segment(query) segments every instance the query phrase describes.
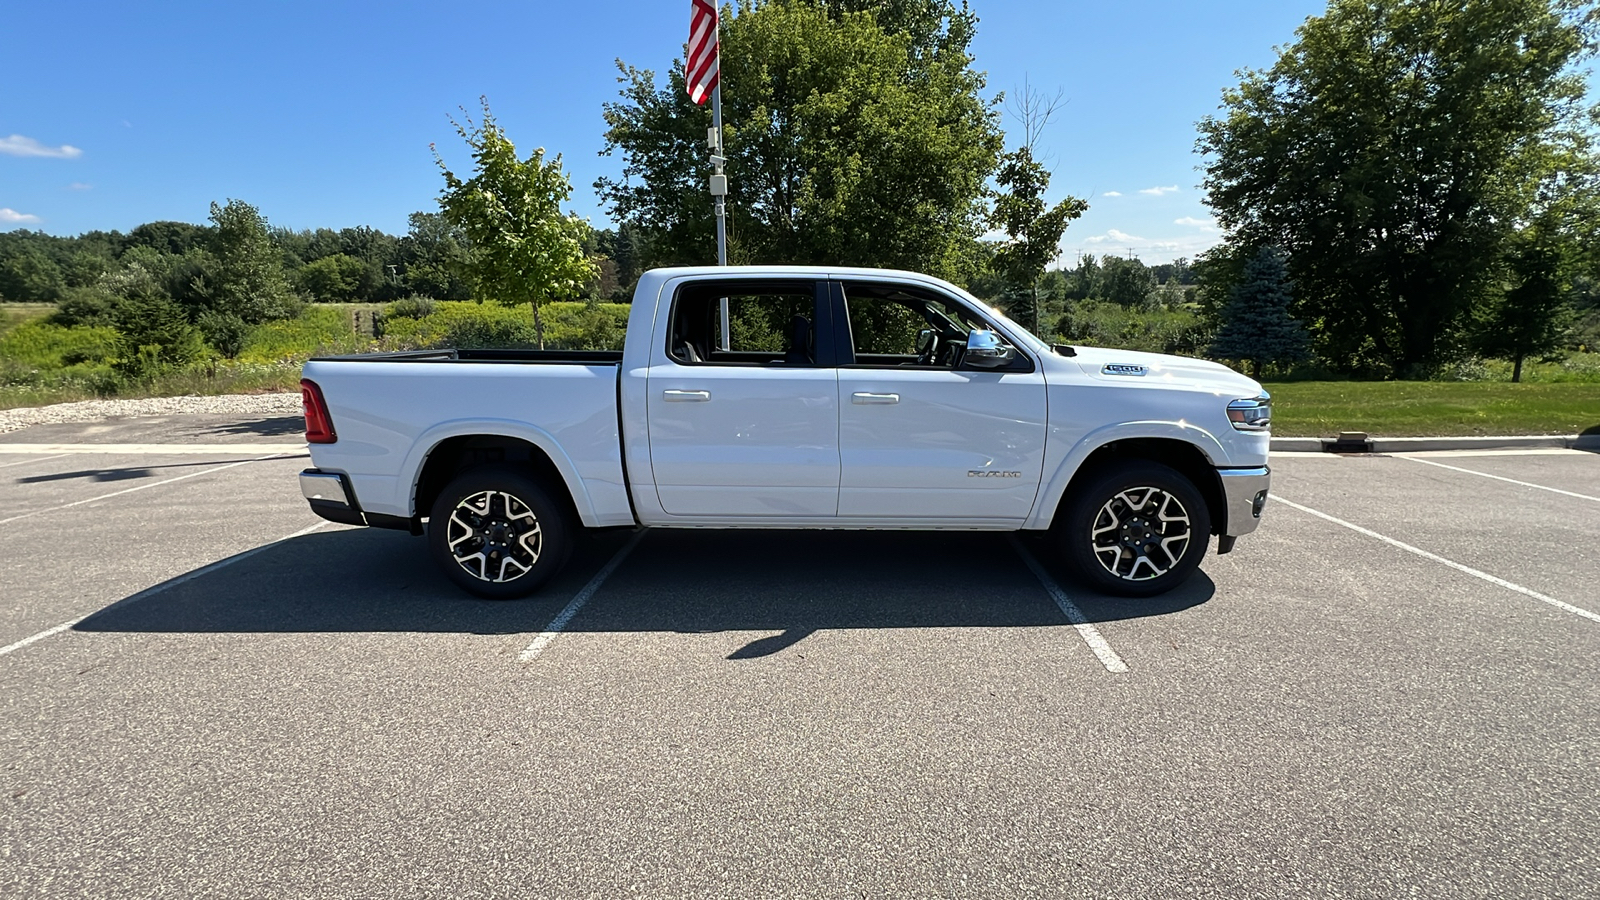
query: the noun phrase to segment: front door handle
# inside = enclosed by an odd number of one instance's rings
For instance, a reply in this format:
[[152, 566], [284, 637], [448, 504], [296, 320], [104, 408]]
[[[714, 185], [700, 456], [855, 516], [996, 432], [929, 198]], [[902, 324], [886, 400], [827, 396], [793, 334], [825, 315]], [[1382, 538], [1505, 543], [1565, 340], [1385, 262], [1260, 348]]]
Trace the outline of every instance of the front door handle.
[[858, 405], [893, 405], [899, 402], [899, 395], [895, 393], [879, 393], [857, 392], [852, 394], [852, 403]]
[[705, 390], [665, 390], [663, 396], [666, 402], [705, 402], [711, 399], [710, 392]]

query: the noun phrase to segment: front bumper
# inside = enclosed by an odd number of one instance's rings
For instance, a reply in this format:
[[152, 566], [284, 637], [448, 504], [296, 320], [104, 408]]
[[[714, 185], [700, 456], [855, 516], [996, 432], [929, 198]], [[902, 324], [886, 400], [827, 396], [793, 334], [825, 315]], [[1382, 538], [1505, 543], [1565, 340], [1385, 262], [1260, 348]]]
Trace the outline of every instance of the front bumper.
[[1223, 489], [1227, 517], [1222, 533], [1225, 537], [1237, 537], [1251, 533], [1258, 527], [1262, 510], [1268, 496], [1270, 484], [1270, 468], [1264, 466], [1255, 468], [1217, 469]]

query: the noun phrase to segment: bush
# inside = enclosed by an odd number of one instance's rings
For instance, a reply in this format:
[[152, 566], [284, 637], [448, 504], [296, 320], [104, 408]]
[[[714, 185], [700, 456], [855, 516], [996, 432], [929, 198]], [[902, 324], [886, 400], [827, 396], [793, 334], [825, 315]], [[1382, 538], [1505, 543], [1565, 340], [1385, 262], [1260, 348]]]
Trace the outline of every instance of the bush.
[[1200, 355], [1210, 341], [1211, 329], [1197, 312], [1189, 309], [1156, 310], [1144, 311], [1106, 302], [1083, 301], [1067, 311], [1056, 323], [1057, 332], [1066, 342], [1112, 348], [1185, 355]]
[[181, 307], [157, 290], [136, 289], [118, 300], [113, 308], [112, 317], [118, 334], [117, 357], [113, 365], [122, 375], [133, 378], [148, 378], [184, 368], [205, 356], [205, 346], [199, 331], [189, 323]]
[[201, 314], [197, 324], [207, 343], [227, 359], [236, 359], [241, 352], [251, 328], [239, 316], [213, 311], [208, 311]]
[[413, 295], [389, 304], [382, 309], [382, 317], [386, 319], [420, 319], [434, 314], [438, 310], [439, 302], [431, 298], [419, 295]]
[[[531, 310], [525, 306], [512, 308], [493, 303], [459, 302], [437, 302], [434, 312], [418, 318], [385, 318], [382, 346], [390, 350], [448, 348], [470, 349], [485, 348], [530, 348], [538, 346]], [[622, 347], [630, 307], [626, 304], [555, 302], [542, 307], [546, 347], [552, 349], [618, 349]]]
[[51, 321], [62, 326], [80, 325], [107, 326], [111, 324], [112, 308], [116, 298], [110, 293], [99, 287], [80, 287], [65, 290]]
[[348, 308], [318, 305], [305, 308], [297, 318], [267, 322], [250, 328], [237, 358], [244, 363], [274, 363], [286, 361], [302, 362], [314, 355], [355, 353], [370, 349], [371, 341], [353, 332]]
[[85, 362], [107, 363], [115, 356], [117, 333], [109, 327], [63, 326], [46, 321], [34, 320], [17, 326], [0, 337], [0, 360], [21, 367], [54, 369]]

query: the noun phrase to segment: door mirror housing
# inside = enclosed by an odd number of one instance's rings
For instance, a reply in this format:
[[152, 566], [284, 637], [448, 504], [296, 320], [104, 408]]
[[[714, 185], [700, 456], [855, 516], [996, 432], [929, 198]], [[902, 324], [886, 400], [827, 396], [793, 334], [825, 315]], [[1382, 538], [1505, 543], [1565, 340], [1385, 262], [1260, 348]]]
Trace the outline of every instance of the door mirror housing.
[[1014, 348], [1004, 343], [995, 332], [984, 330], [974, 330], [967, 336], [967, 346], [963, 358], [963, 363], [971, 367], [991, 369], [1005, 366], [1015, 358], [1016, 352]]

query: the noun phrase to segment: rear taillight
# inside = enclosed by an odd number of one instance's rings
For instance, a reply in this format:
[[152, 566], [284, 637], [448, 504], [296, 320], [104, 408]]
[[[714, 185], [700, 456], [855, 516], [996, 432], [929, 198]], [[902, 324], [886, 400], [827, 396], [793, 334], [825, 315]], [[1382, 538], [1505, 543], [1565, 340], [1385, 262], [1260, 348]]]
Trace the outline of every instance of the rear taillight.
[[314, 382], [303, 378], [300, 383], [306, 424], [305, 436], [308, 443], [330, 444], [336, 442], [337, 438], [321, 388]]

